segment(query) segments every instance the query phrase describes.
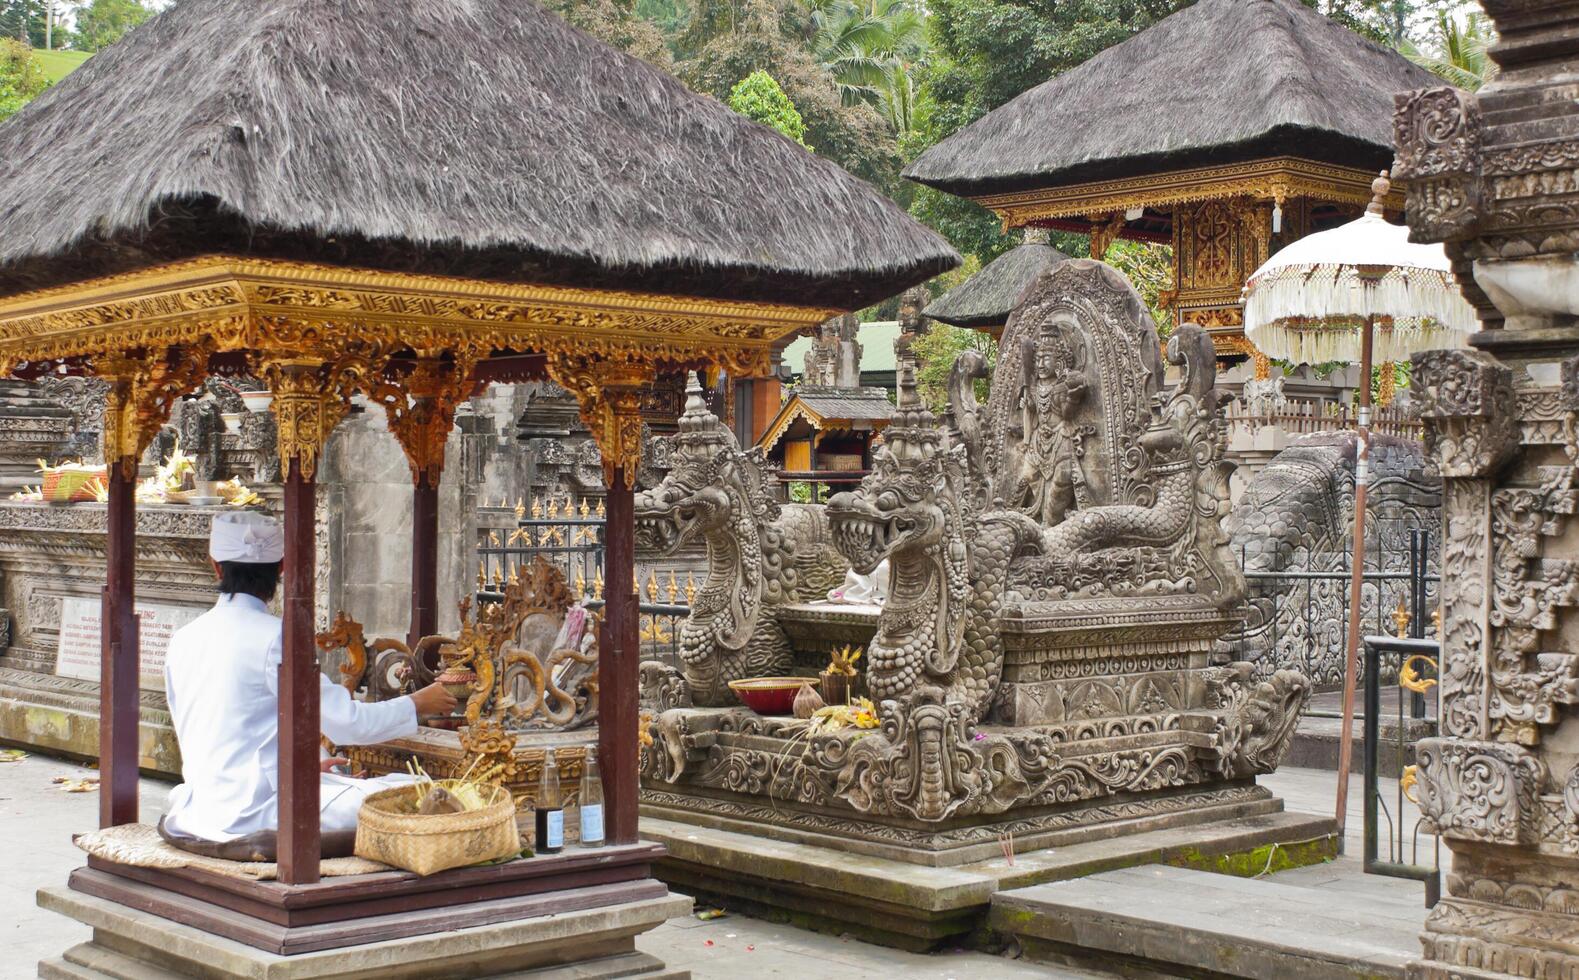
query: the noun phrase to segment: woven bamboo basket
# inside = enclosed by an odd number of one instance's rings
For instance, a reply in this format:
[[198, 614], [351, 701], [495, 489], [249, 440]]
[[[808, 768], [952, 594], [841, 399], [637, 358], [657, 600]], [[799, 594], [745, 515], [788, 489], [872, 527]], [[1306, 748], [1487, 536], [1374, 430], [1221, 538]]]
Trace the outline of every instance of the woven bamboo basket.
[[507, 789], [495, 787], [494, 801], [481, 809], [461, 813], [427, 814], [400, 812], [410, 800], [413, 790], [410, 786], [391, 788], [367, 797], [359, 811], [354, 854], [423, 875], [517, 855], [522, 848], [515, 821], [515, 805]]

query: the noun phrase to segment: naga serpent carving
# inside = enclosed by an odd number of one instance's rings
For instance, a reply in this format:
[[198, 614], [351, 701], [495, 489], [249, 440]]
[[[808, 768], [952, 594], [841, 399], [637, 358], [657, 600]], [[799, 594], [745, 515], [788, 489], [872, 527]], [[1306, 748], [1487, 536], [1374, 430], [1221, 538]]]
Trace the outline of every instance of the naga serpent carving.
[[[1167, 354], [1182, 380], [1163, 392], [1163, 353], [1134, 288], [1106, 264], [1072, 259], [1042, 274], [1010, 321], [985, 414], [976, 405], [971, 382], [985, 366], [968, 357], [955, 366], [948, 426], [940, 425], [914, 393], [915, 360], [906, 343], [899, 343], [899, 404], [865, 481], [826, 506], [834, 545], [860, 574], [890, 562], [890, 589], [867, 649], [865, 682], [878, 707], [876, 730], [833, 729], [736, 710], [702, 711], [668, 702], [652, 723], [642, 765], [648, 788], [683, 785], [713, 799], [767, 795], [779, 804], [848, 808], [870, 820], [939, 821], [1003, 813], [1018, 807], [1058, 808], [1100, 798], [1243, 779], [1274, 767], [1287, 745], [1310, 684], [1295, 672], [1250, 685], [1248, 664], [1209, 669], [1210, 645], [1228, 629], [1244, 588], [1222, 530], [1229, 476], [1210, 339], [1194, 324], [1178, 327]], [[649, 533], [673, 547], [680, 523], [703, 525], [703, 498], [722, 512], [730, 482], [715, 464], [637, 508], [677, 523]], [[767, 576], [729, 575], [718, 605], [724, 627], [744, 623], [725, 604], [757, 602]], [[705, 464], [727, 443], [720, 435], [682, 450]], [[705, 693], [718, 691], [718, 678], [686, 665], [686, 679]], [[721, 522], [720, 536], [751, 542], [760, 528]], [[704, 662], [714, 670], [745, 658], [736, 651]], [[736, 635], [737, 651], [753, 637]]]
[[1035, 540], [1040, 530], [1031, 519], [1013, 512], [973, 514], [967, 503], [972, 497], [965, 447], [939, 448], [944, 435], [910, 386], [901, 384], [899, 408], [874, 459], [873, 471], [856, 491], [838, 494], [827, 505], [836, 545], [858, 573], [870, 575], [884, 558], [891, 561], [890, 590], [867, 653], [867, 684], [875, 701], [895, 699], [921, 686], [936, 687], [940, 702], [964, 704], [970, 721], [981, 717], [999, 683], [1003, 657], [998, 621], [1010, 557]]
[[728, 681], [757, 676], [788, 674], [792, 649], [771, 610], [804, 597], [819, 597], [843, 579], [847, 565], [831, 547], [827, 520], [821, 507], [779, 504], [771, 497], [769, 468], [760, 450], [742, 451], [733, 433], [709, 410], [695, 375], [688, 382], [686, 409], [681, 418], [669, 472], [659, 485], [636, 496], [636, 546], [643, 556], [666, 556], [698, 537], [705, 543], [708, 562], [706, 577], [692, 601], [690, 614], [680, 627], [679, 647], [682, 670], [693, 704], [719, 707], [736, 703]]

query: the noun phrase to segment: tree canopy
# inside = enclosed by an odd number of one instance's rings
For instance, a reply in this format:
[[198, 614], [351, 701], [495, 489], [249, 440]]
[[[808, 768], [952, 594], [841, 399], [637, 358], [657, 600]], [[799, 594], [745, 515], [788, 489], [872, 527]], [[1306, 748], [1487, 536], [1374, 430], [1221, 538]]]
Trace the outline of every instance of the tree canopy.
[[0, 39], [0, 121], [16, 112], [28, 101], [49, 86], [48, 78], [28, 47], [15, 39]]
[[773, 77], [763, 70], [757, 70], [738, 83], [731, 91], [728, 102], [731, 108], [749, 118], [768, 126], [801, 146], [805, 146], [805, 126], [800, 114]]

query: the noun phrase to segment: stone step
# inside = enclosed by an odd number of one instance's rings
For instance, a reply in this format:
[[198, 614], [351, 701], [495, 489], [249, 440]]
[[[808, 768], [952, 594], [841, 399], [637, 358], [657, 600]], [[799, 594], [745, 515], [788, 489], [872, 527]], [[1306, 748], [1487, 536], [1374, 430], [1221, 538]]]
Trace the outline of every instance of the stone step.
[[1136, 833], [1118, 833], [1083, 842], [1016, 854], [1012, 865], [1002, 857], [951, 867], [931, 867], [805, 843], [796, 843], [657, 817], [645, 811], [640, 826], [644, 838], [664, 844], [668, 851], [654, 873], [673, 888], [754, 916], [921, 953], [962, 942], [984, 922], [994, 892], [1155, 862], [1258, 871], [1276, 857], [1280, 866], [1321, 860], [1335, 851], [1331, 818], [1283, 812], [1201, 822]]
[[1002, 892], [994, 896], [988, 926], [1018, 939], [1027, 957], [1044, 962], [1095, 965], [1165, 977], [1213, 976], [1318, 980], [1405, 976], [1406, 963], [1420, 955], [1419, 933], [1426, 913], [1419, 903], [1383, 893], [1342, 894], [1307, 884], [1284, 884], [1275, 876], [1251, 880], [1157, 864]]
[[[1341, 741], [1341, 719], [1335, 718], [1306, 716], [1300, 721], [1288, 753], [1282, 764], [1289, 767], [1336, 771]], [[1384, 777], [1397, 778], [1404, 767], [1414, 763], [1413, 744], [1417, 739], [1434, 735], [1434, 722], [1426, 720], [1407, 721], [1406, 737], [1402, 748], [1398, 745], [1396, 721], [1386, 717], [1381, 728], [1381, 742], [1378, 753], [1379, 774]], [[1363, 717], [1356, 717], [1352, 731], [1352, 772], [1363, 771]]]

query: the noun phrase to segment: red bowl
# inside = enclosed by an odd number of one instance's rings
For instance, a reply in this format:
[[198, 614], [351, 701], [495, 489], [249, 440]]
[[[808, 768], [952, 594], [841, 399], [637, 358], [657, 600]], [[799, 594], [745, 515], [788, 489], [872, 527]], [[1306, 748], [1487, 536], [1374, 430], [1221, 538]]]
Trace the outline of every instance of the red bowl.
[[732, 681], [728, 684], [743, 704], [762, 715], [789, 715], [793, 713], [793, 706], [796, 695], [802, 686], [812, 683], [812, 679], [797, 677], [762, 677]]

